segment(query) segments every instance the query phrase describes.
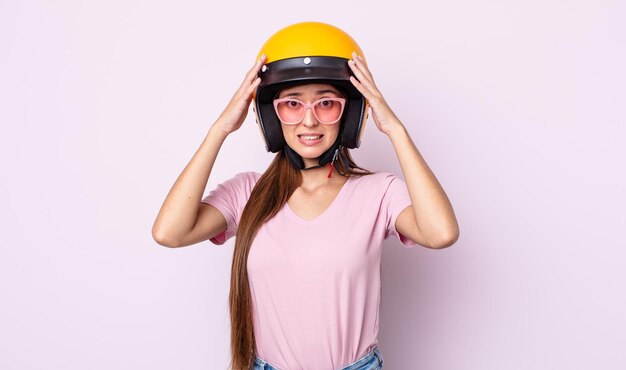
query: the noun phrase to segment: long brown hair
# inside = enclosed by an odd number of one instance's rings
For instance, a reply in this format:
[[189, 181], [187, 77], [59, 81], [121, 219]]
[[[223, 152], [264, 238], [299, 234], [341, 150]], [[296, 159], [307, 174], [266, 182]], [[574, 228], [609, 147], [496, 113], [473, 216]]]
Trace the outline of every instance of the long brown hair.
[[[231, 370], [248, 370], [252, 368], [255, 355], [255, 341], [253, 327], [251, 297], [247, 271], [247, 260], [251, 244], [258, 230], [263, 223], [275, 216], [302, 182], [301, 172], [292, 165], [287, 158], [284, 151], [280, 151], [257, 182], [243, 211], [236, 236], [231, 272], [231, 282], [229, 299], [231, 324]], [[344, 168], [342, 161], [336, 161], [337, 171], [350, 176], [358, 176], [371, 173], [355, 164], [346, 148], [340, 149], [348, 160], [348, 168]]]

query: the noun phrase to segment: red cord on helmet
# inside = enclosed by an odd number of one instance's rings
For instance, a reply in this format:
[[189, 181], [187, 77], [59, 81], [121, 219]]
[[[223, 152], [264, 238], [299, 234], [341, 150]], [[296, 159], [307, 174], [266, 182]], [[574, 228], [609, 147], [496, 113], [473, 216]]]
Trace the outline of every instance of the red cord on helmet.
[[331, 178], [334, 166], [334, 162], [331, 162], [330, 166], [330, 170], [327, 177], [330, 178]]
[[334, 163], [336, 160], [339, 152], [339, 148], [342, 146], [340, 144], [340, 147], [335, 150], [335, 152], [332, 159], [330, 163], [330, 170], [327, 177], [330, 178], [331, 178], [334, 167]]

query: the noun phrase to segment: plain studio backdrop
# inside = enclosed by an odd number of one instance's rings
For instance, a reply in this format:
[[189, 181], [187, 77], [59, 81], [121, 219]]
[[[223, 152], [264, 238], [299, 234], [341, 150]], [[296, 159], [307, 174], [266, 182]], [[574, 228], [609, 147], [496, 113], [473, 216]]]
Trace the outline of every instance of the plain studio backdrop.
[[[462, 236], [454, 246], [445, 250], [407, 249], [391, 238], [384, 243], [379, 341], [387, 369], [471, 370], [534, 369], [624, 369], [626, 252], [625, 232], [626, 84], [626, 8], [621, 1], [447, 1], [315, 2], [104, 1], [0, 1], [0, 160], [2, 204], [0, 208], [0, 368], [4, 370], [59, 369], [226, 369], [229, 358], [228, 298], [233, 240], [219, 247], [207, 242], [180, 249], [159, 247], [151, 238], [151, 227], [164, 197], [253, 63], [262, 44], [278, 29], [303, 20], [325, 21], [346, 30], [361, 45], [381, 92], [408, 129], [417, 146], [447, 192], [459, 221]], [[241, 129], [228, 138], [220, 152], [206, 191], [241, 171], [263, 171], [270, 161], [251, 113]], [[353, 151], [358, 164], [371, 170], [402, 173], [390, 143], [369, 118], [361, 148]]]

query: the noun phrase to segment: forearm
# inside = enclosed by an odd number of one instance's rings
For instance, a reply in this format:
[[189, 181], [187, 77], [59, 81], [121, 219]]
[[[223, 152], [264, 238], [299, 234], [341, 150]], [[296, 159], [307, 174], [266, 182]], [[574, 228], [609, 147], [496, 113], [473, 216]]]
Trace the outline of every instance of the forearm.
[[348, 63], [355, 76], [351, 77], [350, 81], [364, 96], [370, 103], [373, 119], [378, 129], [389, 137], [393, 145], [401, 167], [412, 203], [412, 215], [414, 219], [407, 222], [407, 218], [402, 216], [405, 231], [417, 229], [413, 236], [428, 245], [433, 247], [445, 245], [449, 245], [457, 239], [459, 231], [457, 222], [451, 205], [443, 189], [415, 146], [404, 126], [389, 106], [376, 86], [371, 73], [364, 60], [354, 52], [352, 58]]
[[164, 241], [169, 240], [175, 240], [190, 232], [195, 225], [201, 200], [218, 153], [227, 135], [214, 125], [209, 131], [200, 146], [175, 182], [165, 199], [154, 223], [152, 232], [155, 239]]
[[400, 163], [411, 201], [417, 227], [425, 237], [435, 243], [443, 240], [448, 241], [458, 238], [459, 227], [451, 204], [444, 190], [411, 139], [405, 127], [399, 123], [388, 134]]

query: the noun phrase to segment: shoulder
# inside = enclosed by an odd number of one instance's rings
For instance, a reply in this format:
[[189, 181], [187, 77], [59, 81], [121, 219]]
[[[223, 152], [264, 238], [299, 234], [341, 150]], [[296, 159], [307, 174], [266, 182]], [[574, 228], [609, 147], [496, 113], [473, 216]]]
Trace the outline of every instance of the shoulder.
[[216, 190], [222, 189], [235, 194], [249, 194], [252, 190], [261, 176], [261, 174], [252, 171], [250, 172], [241, 172], [236, 174], [230, 178], [222, 182], [218, 185]]
[[355, 186], [351, 187], [355, 193], [359, 193], [361, 198], [368, 199], [386, 199], [404, 195], [407, 191], [406, 184], [402, 178], [391, 172], [377, 172], [366, 175], [358, 176], [353, 179]]
[[248, 172], [242, 172], [238, 173], [231, 178], [230, 180], [235, 181], [246, 183], [256, 183], [261, 176], [261, 174], [257, 172], [250, 171]]
[[241, 172], [236, 174], [229, 179], [223, 182], [226, 183], [239, 184], [243, 184], [256, 183], [261, 176], [261, 174], [256, 172], [251, 171], [249, 172]]
[[399, 181], [403, 181], [401, 178], [394, 174], [389, 172], [375, 172], [365, 175], [353, 176], [353, 181], [358, 182], [360, 187], [363, 186], [370, 187], [378, 189], [386, 189], [391, 183]]

